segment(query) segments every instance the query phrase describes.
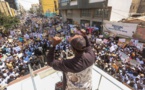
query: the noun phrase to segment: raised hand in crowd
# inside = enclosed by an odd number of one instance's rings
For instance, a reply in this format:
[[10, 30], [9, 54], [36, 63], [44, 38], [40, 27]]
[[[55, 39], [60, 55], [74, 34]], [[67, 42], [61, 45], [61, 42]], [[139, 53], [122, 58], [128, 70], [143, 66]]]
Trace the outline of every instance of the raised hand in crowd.
[[52, 40], [52, 45], [55, 46], [59, 44], [62, 40], [60, 37], [53, 37]]

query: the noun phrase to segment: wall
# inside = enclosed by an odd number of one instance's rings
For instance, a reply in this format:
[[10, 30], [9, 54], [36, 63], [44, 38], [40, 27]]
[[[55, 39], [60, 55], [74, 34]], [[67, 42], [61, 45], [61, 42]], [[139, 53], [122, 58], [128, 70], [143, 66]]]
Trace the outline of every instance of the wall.
[[74, 22], [75, 22], [79, 24], [80, 24], [80, 10], [73, 10], [73, 18]]
[[145, 13], [145, 0], [141, 0], [140, 7], [139, 5], [138, 13]]
[[108, 6], [112, 7], [111, 16], [110, 21], [118, 21], [124, 19], [122, 18], [127, 18], [129, 15], [130, 8], [131, 6], [132, 0], [108, 0]]
[[57, 7], [58, 9], [58, 0], [41, 0], [41, 2], [43, 13], [46, 13], [48, 11], [54, 13], [56, 12], [57, 14], [59, 13], [57, 9], [57, 11], [55, 11], [55, 8], [54, 1], [56, 1]]
[[140, 1], [142, 0], [132, 0], [132, 4], [130, 8], [130, 13], [137, 13], [138, 7], [139, 9]]
[[65, 18], [67, 18], [66, 14], [66, 10], [61, 10], [60, 12], [62, 16], [62, 20], [64, 21], [68, 20]]
[[7, 16], [11, 15], [9, 16], [13, 16], [11, 10], [11, 9], [8, 3], [4, 1], [0, 1], [0, 10], [1, 12], [6, 14]]
[[145, 27], [138, 27], [136, 33], [135, 32], [134, 38], [136, 38], [140, 40], [145, 42]]
[[12, 8], [11, 7], [12, 16], [13, 16], [17, 15], [15, 14], [15, 10]]

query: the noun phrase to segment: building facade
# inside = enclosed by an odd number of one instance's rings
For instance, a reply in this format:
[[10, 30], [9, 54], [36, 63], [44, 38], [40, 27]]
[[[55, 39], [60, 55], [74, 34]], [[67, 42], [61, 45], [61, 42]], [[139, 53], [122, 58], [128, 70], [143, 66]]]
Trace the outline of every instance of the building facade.
[[39, 4], [33, 4], [32, 3], [31, 8], [34, 13], [38, 13], [37, 12], [39, 8]]
[[138, 9], [140, 5], [141, 0], [132, 0], [132, 4], [130, 8], [130, 13], [133, 14], [138, 12]]
[[43, 14], [50, 13], [57, 13], [58, 14], [59, 13], [58, 6], [58, 0], [39, 0], [40, 6], [42, 9]]
[[0, 1], [0, 11], [3, 13], [8, 16], [13, 16], [11, 9], [8, 2], [2, 1]]
[[138, 13], [145, 13], [145, 0], [141, 0], [140, 3], [138, 10]]
[[59, 8], [64, 21], [69, 21], [69, 23], [76, 23], [81, 24], [88, 23], [93, 26], [94, 25], [100, 26], [103, 20], [116, 21], [118, 21], [129, 16], [130, 8], [132, 1], [133, 0], [60, 0], [59, 3]]
[[19, 6], [18, 0], [4, 0], [9, 3], [10, 7], [16, 10], [18, 10]]

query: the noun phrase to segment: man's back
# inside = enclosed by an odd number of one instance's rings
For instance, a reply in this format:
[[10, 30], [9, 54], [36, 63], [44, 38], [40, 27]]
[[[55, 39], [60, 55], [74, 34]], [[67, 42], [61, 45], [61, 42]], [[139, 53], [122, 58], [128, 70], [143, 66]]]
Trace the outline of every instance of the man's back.
[[66, 90], [91, 90], [92, 88], [92, 66], [91, 66], [86, 69], [80, 72], [76, 73], [72, 73], [70, 72], [66, 73], [67, 85]]

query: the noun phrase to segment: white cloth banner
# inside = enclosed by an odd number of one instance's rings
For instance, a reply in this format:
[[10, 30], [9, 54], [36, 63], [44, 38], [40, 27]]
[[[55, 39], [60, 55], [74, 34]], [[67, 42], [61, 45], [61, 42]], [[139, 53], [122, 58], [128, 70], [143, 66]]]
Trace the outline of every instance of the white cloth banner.
[[126, 39], [119, 39], [119, 42], [126, 42]]
[[9, 42], [13, 42], [13, 39], [8, 39]]
[[136, 46], [141, 52], [143, 49], [143, 43], [137, 43]]
[[15, 50], [17, 51], [15, 52], [21, 51], [21, 49], [18, 45], [17, 47], [12, 48]]
[[102, 42], [102, 39], [96, 39], [96, 43], [99, 44], [103, 43]]
[[25, 39], [29, 39], [30, 38], [28, 34], [25, 34], [24, 37]]
[[104, 21], [104, 27], [105, 27], [104, 31], [108, 31], [108, 30], [112, 32], [112, 33], [116, 33], [118, 35], [122, 35], [130, 37], [132, 37], [133, 33], [136, 32], [137, 26], [139, 24], [131, 24], [127, 23], [115, 22]]
[[122, 52], [120, 52], [119, 55], [121, 59], [124, 63], [128, 61], [129, 60], [129, 56]]

